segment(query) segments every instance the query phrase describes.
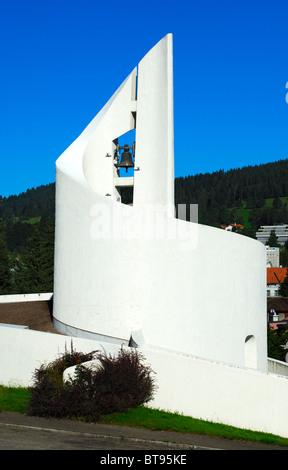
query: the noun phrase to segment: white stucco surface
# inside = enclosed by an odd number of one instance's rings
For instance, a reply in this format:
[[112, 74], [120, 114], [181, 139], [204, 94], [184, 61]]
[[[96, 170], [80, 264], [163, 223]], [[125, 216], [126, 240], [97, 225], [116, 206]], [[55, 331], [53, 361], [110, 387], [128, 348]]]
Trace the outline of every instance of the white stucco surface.
[[0, 384], [8, 386], [19, 386], [28, 387], [33, 385], [35, 371], [42, 364], [48, 364], [66, 352], [71, 350], [71, 341], [74, 350], [86, 353], [93, 351], [99, 346], [93, 341], [80, 338], [74, 338], [67, 336], [36, 331], [27, 329], [15, 328], [7, 326], [0, 326], [0, 346], [1, 350], [0, 373]]

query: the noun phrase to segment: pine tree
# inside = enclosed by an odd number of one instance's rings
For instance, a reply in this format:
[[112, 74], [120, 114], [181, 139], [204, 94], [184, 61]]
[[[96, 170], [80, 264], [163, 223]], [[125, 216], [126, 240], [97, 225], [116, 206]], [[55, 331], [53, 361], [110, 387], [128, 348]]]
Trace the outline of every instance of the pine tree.
[[[24, 284], [27, 293], [53, 292], [54, 258], [54, 227], [48, 224], [42, 232], [41, 232], [38, 225], [34, 227], [34, 235], [28, 240], [27, 254], [23, 257], [22, 268], [21, 266], [22, 273], [25, 272], [25, 279]], [[21, 288], [23, 289], [23, 283]]]
[[16, 294], [24, 294], [29, 292], [29, 285], [27, 282], [27, 270], [28, 272], [27, 266], [26, 259], [25, 255], [21, 254], [12, 254], [12, 288], [11, 293]]
[[281, 284], [279, 289], [278, 292], [281, 297], [288, 297], [288, 270], [285, 278], [282, 284]]
[[276, 247], [278, 246], [278, 242], [275, 230], [271, 230], [269, 238], [267, 244], [271, 247]]
[[268, 357], [285, 362], [287, 351], [285, 347], [286, 344], [288, 339], [288, 332], [285, 330], [274, 330], [269, 326], [268, 325], [267, 337]]
[[3, 233], [0, 233], [0, 295], [9, 294], [11, 290], [11, 270], [10, 255], [9, 251], [7, 247], [7, 244], [4, 238]]
[[55, 229], [53, 224], [49, 221], [45, 224], [42, 235], [40, 236], [41, 252], [40, 260], [41, 268], [41, 278], [42, 292], [53, 292], [54, 276], [54, 241]]

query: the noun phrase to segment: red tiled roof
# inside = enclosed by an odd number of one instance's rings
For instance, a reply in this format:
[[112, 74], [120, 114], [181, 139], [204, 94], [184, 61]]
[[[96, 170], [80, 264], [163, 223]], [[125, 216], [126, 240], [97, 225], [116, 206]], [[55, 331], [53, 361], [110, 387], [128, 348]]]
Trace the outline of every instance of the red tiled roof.
[[227, 228], [229, 226], [242, 228], [243, 230], [244, 226], [240, 224], [237, 224], [233, 223], [235, 224], [225, 225], [221, 225], [222, 228]]
[[277, 268], [279, 267], [275, 267], [273, 268], [267, 268], [267, 284], [278, 284], [283, 282], [286, 276], [288, 268], [287, 267], [283, 267]]
[[288, 313], [288, 297], [272, 296], [268, 297], [267, 298], [267, 312], [270, 312], [270, 310], [275, 310], [276, 313]]

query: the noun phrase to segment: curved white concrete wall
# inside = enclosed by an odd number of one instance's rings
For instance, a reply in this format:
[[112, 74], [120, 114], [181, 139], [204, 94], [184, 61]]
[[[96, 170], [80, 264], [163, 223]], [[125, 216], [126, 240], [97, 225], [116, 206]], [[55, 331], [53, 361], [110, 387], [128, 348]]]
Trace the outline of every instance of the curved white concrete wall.
[[[119, 203], [103, 200], [99, 196], [83, 191], [82, 199], [86, 193], [87, 210], [77, 204], [77, 185], [64, 179], [62, 187], [72, 196], [61, 218], [61, 222], [69, 234], [62, 248], [58, 267], [61, 271], [61, 284], [55, 285], [54, 304], [54, 317], [62, 323], [79, 330], [78, 335], [88, 331], [105, 337], [116, 338], [127, 344], [132, 334], [141, 331], [145, 343], [239, 365], [245, 365], [245, 339], [252, 335], [256, 340], [257, 368], [265, 369], [267, 356], [266, 343], [265, 250], [262, 244], [237, 234], [182, 221], [175, 222], [175, 227], [181, 225], [186, 228], [186, 239], [184, 228], [178, 237], [155, 240], [145, 239], [139, 221], [144, 219], [129, 207], [123, 208]], [[141, 228], [139, 236], [130, 232], [121, 239], [113, 239], [113, 219], [119, 219], [124, 210], [131, 214], [126, 217], [130, 224]], [[108, 204], [111, 225], [105, 230], [106, 219], [103, 215], [103, 239], [98, 238], [99, 234], [93, 224], [98, 225], [102, 207], [106, 209]], [[77, 231], [73, 230], [76, 218], [82, 221]], [[77, 334], [73, 329], [63, 331]], [[99, 218], [92, 210], [99, 210]]]
[[[265, 247], [260, 243], [240, 235], [217, 229], [175, 219], [171, 212], [174, 180], [173, 165], [173, 105], [172, 38], [169, 34], [155, 46], [139, 64], [136, 124], [136, 152], [135, 165], [140, 169], [134, 173], [134, 195], [133, 208], [116, 202], [117, 190], [114, 183], [115, 169], [112, 158], [105, 155], [113, 152], [114, 140], [122, 133], [129, 131], [135, 123], [132, 111], [135, 107], [136, 71], [132, 73], [83, 133], [58, 160], [56, 166], [56, 233], [55, 256], [54, 327], [67, 334], [128, 344], [131, 339], [138, 345], [147, 344], [241, 366], [247, 366], [267, 370], [266, 323], [266, 278]], [[169, 211], [161, 217], [161, 210]]]

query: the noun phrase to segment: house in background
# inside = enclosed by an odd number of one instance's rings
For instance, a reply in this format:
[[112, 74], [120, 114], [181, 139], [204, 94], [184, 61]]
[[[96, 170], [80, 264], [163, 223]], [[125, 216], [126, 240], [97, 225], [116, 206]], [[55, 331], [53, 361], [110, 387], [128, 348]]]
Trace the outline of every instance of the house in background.
[[273, 297], [267, 297], [267, 319], [268, 323], [273, 329], [277, 329], [279, 325], [288, 325], [288, 297], [271, 296]]
[[277, 296], [279, 295], [278, 291], [280, 287], [281, 283], [283, 283], [285, 278], [286, 277], [288, 268], [286, 267], [267, 267], [267, 297], [272, 297]]
[[[273, 330], [279, 332], [286, 332], [288, 329], [288, 297], [267, 297], [267, 318], [268, 326]], [[286, 364], [288, 361], [288, 352], [285, 357]], [[285, 346], [286, 351], [288, 348], [288, 341]]]
[[235, 224], [224, 225], [222, 224], [221, 226], [224, 230], [229, 231], [236, 232], [240, 232], [243, 228], [244, 230], [244, 226], [243, 225], [234, 223]]

